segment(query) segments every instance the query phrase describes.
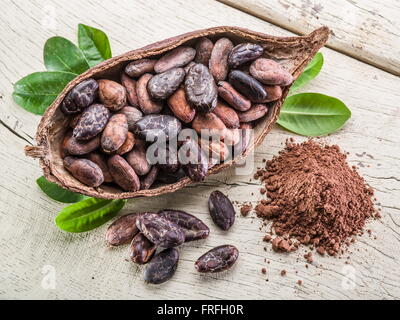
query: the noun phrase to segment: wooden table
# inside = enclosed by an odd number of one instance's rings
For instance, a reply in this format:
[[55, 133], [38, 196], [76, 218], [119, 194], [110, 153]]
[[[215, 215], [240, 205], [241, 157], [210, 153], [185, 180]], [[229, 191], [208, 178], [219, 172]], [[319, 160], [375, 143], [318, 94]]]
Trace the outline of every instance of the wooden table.
[[[400, 32], [397, 18], [400, 12], [399, 1], [388, 0], [383, 7], [370, 0], [339, 0], [327, 2], [284, 0], [261, 1], [251, 0], [198, 1], [138, 0], [79, 1], [75, 0], [29, 1], [5, 0], [0, 15], [0, 163], [0, 298], [89, 299], [188, 299], [389, 299], [400, 298], [400, 183], [399, 112], [400, 90], [399, 72]], [[181, 258], [177, 272], [173, 279], [164, 285], [152, 286], [143, 284], [141, 269], [127, 261], [127, 248], [111, 249], [104, 244], [105, 226], [88, 233], [70, 234], [61, 231], [53, 224], [56, 213], [64, 206], [45, 196], [34, 183], [41, 174], [37, 161], [24, 157], [23, 146], [32, 143], [40, 117], [32, 115], [15, 104], [11, 97], [13, 83], [30, 72], [43, 70], [42, 51], [45, 40], [55, 34], [75, 41], [78, 22], [98, 27], [109, 35], [114, 55], [175, 35], [201, 28], [222, 25], [235, 25], [275, 35], [303, 34], [324, 23], [333, 28], [329, 48], [321, 49], [326, 59], [323, 71], [304, 91], [320, 92], [340, 98], [350, 107], [353, 116], [343, 129], [324, 139], [330, 143], [336, 143], [349, 153], [350, 164], [357, 165], [368, 183], [375, 188], [378, 205], [382, 210], [382, 219], [368, 223], [373, 235], [363, 235], [351, 247], [350, 259], [315, 256], [315, 263], [305, 268], [304, 250], [289, 255], [273, 253], [261, 240], [266, 230], [259, 230], [261, 221], [251, 215], [245, 218], [238, 217], [233, 229], [226, 233], [214, 227], [207, 210], [208, 194], [218, 188], [237, 202], [251, 201], [254, 206], [261, 197], [259, 183], [251, 179], [253, 175], [235, 176], [231, 170], [210, 178], [203, 183], [172, 194], [150, 199], [136, 199], [129, 201], [122, 213], [171, 207], [186, 210], [198, 216], [211, 226], [211, 236], [205, 241], [187, 244], [180, 250]], [[240, 249], [240, 259], [234, 269], [227, 273], [206, 277], [198, 275], [192, 267], [195, 259], [210, 248], [223, 243], [232, 243]], [[281, 149], [286, 138], [294, 137], [299, 141], [305, 139], [275, 127], [255, 154], [255, 166], [262, 166], [262, 159], [269, 159]], [[46, 281], [51, 274], [55, 274], [55, 286]], [[267, 267], [267, 275], [260, 273], [263, 267]], [[279, 272], [287, 269], [287, 275], [282, 277]], [[295, 283], [302, 279], [301, 287]]]

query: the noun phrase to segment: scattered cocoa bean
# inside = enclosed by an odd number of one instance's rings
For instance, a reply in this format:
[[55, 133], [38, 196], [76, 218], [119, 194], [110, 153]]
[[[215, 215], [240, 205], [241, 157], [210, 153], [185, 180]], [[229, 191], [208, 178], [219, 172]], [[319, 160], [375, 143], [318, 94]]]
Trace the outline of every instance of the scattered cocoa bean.
[[231, 268], [236, 261], [239, 255], [239, 252], [237, 248], [231, 245], [223, 245], [214, 248], [210, 250], [200, 257], [199, 257], [195, 263], [195, 268], [198, 272], [205, 273], [211, 273], [223, 271]]
[[144, 271], [144, 280], [149, 283], [154, 284], [160, 284], [165, 282], [169, 280], [174, 275], [177, 268], [178, 263], [179, 259], [179, 255], [178, 251], [174, 248], [170, 248], [161, 252], [154, 257], [147, 265]]
[[162, 100], [166, 99], [171, 95], [177, 90], [184, 79], [185, 75], [184, 69], [180, 68], [172, 68], [172, 69], [156, 75], [151, 78], [148, 82], [147, 89], [153, 99], [158, 100]]
[[154, 67], [154, 71], [157, 73], [161, 73], [173, 68], [179, 67], [183, 67], [193, 60], [196, 54], [196, 50], [190, 47], [178, 47], [167, 53], [158, 60]]
[[108, 167], [111, 174], [115, 183], [117, 183], [123, 190], [128, 191], [138, 191], [140, 188], [140, 181], [137, 175], [134, 170], [125, 159], [118, 155], [114, 155], [108, 159]]
[[154, 66], [157, 61], [158, 60], [152, 59], [139, 59], [128, 64], [125, 68], [125, 73], [131, 77], [134, 78], [139, 77], [146, 73], [150, 73], [154, 71]]
[[108, 244], [112, 246], [117, 246], [126, 244], [131, 242], [132, 239], [137, 235], [139, 231], [136, 225], [136, 221], [139, 215], [140, 214], [134, 213], [121, 216], [114, 221], [108, 228], [106, 232], [105, 238]]
[[61, 111], [66, 115], [77, 113], [81, 111], [90, 105], [94, 102], [98, 95], [98, 89], [99, 87], [97, 82], [93, 79], [86, 79], [74, 87], [66, 96], [63, 101], [61, 105]]
[[124, 106], [118, 113], [126, 114], [125, 115], [127, 119], [128, 127], [129, 131], [133, 131], [135, 123], [143, 117], [143, 116], [142, 112], [138, 109], [134, 107], [128, 106]]
[[185, 92], [183, 88], [180, 88], [168, 98], [168, 105], [171, 110], [176, 117], [185, 123], [190, 123], [193, 119], [196, 113], [195, 109], [192, 108], [189, 104], [186, 98]]
[[239, 118], [236, 112], [225, 104], [219, 101], [216, 107], [212, 112], [220, 118], [227, 128], [238, 128], [239, 126]]
[[240, 65], [242, 65], [250, 61], [252, 61], [260, 57], [263, 53], [263, 49], [260, 45], [251, 43], [241, 43], [233, 48], [230, 53], [228, 58], [228, 62], [229, 66], [233, 68], [237, 68]]
[[97, 187], [104, 182], [104, 178], [103, 173], [101, 169], [98, 165], [91, 161], [87, 159], [75, 158], [76, 157], [67, 156], [63, 161], [64, 167], [78, 180], [84, 184], [90, 187]]
[[251, 75], [256, 79], [265, 84], [270, 85], [278, 85], [285, 86], [290, 85], [293, 81], [293, 76], [287, 71], [277, 62], [271, 59], [259, 58], [252, 63], [249, 70]]
[[214, 45], [213, 42], [209, 39], [205, 37], [203, 37], [197, 42], [196, 49], [196, 53], [195, 60], [194, 60], [196, 63], [200, 63], [208, 67], [209, 66], [209, 62], [211, 55], [212, 50]]
[[99, 88], [99, 98], [102, 103], [108, 108], [112, 111], [117, 111], [121, 109], [125, 105], [127, 100], [125, 87], [120, 84], [116, 82], [111, 80], [102, 79], [98, 80]]
[[214, 78], [216, 82], [226, 79], [228, 72], [228, 57], [233, 47], [232, 42], [227, 38], [222, 38], [216, 41], [211, 53], [211, 56], [209, 60], [209, 66], [210, 72]]
[[263, 87], [261, 83], [259, 83], [256, 79], [245, 73], [241, 71], [237, 70], [232, 70], [229, 75], [229, 80], [231, 84], [234, 88], [253, 102], [259, 102], [264, 101], [267, 97], [267, 93]]
[[216, 190], [210, 194], [208, 203], [209, 207], [210, 214], [215, 224], [223, 230], [227, 230], [234, 224], [235, 218], [235, 210], [229, 198], [225, 196], [222, 192]]
[[238, 114], [240, 122], [250, 122], [258, 119], [262, 117], [268, 113], [268, 107], [264, 104], [257, 104], [247, 111], [239, 113]]
[[163, 107], [163, 103], [158, 101], [153, 100], [147, 90], [147, 85], [150, 80], [150, 79], [154, 76], [148, 73], [144, 73], [139, 79], [136, 85], [136, 90], [139, 104], [141, 111], [145, 114], [155, 114], [160, 113]]
[[251, 108], [251, 101], [246, 98], [243, 96], [232, 87], [232, 85], [225, 81], [219, 81], [218, 84], [218, 93], [220, 96], [222, 98], [230, 105], [234, 108], [239, 111], [245, 111]]
[[138, 99], [136, 91], [136, 83], [137, 81], [129, 77], [126, 73], [122, 73], [121, 78], [121, 84], [125, 87], [126, 91], [127, 100], [128, 100], [130, 105], [134, 107], [138, 107], [139, 105]]
[[108, 108], [101, 104], [94, 104], [86, 108], [73, 131], [73, 135], [76, 139], [81, 140], [89, 140], [93, 138], [101, 132], [102, 132], [108, 121], [110, 116], [110, 112]]
[[102, 154], [95, 152], [91, 152], [86, 156], [87, 158], [88, 159], [93, 162], [99, 166], [103, 173], [104, 178], [104, 182], [111, 183], [113, 180], [108, 168], [107, 163], [106, 157]]
[[154, 254], [156, 250], [156, 246], [141, 233], [138, 233], [132, 240], [129, 249], [129, 254], [131, 259], [134, 263], [141, 264], [145, 264], [150, 261]]

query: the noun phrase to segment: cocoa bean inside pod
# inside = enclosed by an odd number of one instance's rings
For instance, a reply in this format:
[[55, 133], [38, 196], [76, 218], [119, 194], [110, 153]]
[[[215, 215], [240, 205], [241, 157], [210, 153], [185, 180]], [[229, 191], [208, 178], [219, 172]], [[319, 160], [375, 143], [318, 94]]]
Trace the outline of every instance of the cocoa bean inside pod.
[[129, 164], [134, 170], [137, 175], [141, 176], [145, 175], [150, 171], [151, 167], [150, 163], [148, 161], [146, 156], [146, 152], [145, 143], [141, 140], [136, 140], [135, 146], [133, 148], [126, 156], [126, 159]]
[[91, 161], [87, 159], [78, 158], [67, 156], [63, 161], [64, 167], [78, 180], [84, 184], [90, 187], [97, 187], [101, 185], [104, 181], [104, 177], [103, 173], [101, 169], [98, 165]]
[[96, 152], [92, 152], [88, 154], [87, 153], [86, 158], [95, 163], [99, 166], [103, 173], [104, 178], [104, 182], [105, 182], [109, 183], [113, 181], [112, 177], [110, 173], [107, 165], [107, 161], [106, 157], [102, 154]]
[[234, 129], [227, 129], [223, 140], [226, 145], [231, 146], [235, 145], [240, 141], [241, 135], [241, 130], [237, 128], [232, 128]]
[[270, 102], [278, 100], [282, 97], [282, 89], [280, 86], [276, 85], [271, 86], [265, 85], [264, 88], [267, 93], [267, 97], [263, 102], [263, 103]]
[[136, 87], [138, 100], [141, 111], [145, 114], [156, 114], [160, 113], [163, 107], [163, 103], [159, 101], [156, 101], [152, 99], [147, 89], [147, 85], [150, 80], [153, 76], [152, 74], [146, 73], [141, 76], [137, 82]]
[[184, 79], [185, 75], [184, 69], [180, 68], [172, 68], [172, 69], [156, 75], [152, 77], [149, 81], [147, 85], [147, 89], [153, 99], [158, 100], [162, 100], [166, 99], [177, 90], [180, 85]]
[[73, 135], [71, 131], [69, 131], [65, 136], [62, 145], [62, 149], [65, 155], [69, 154], [70, 155], [75, 155], [77, 156], [86, 154], [91, 152], [95, 150], [100, 147], [100, 136], [95, 137], [90, 140], [77, 140]]
[[100, 104], [93, 104], [87, 108], [83, 113], [73, 131], [73, 135], [76, 139], [81, 140], [89, 140], [93, 138], [97, 135], [102, 132], [108, 121], [110, 116], [110, 112], [104, 105]]
[[139, 105], [138, 99], [136, 91], [136, 80], [133, 79], [129, 77], [126, 73], [122, 73], [121, 78], [121, 84], [125, 87], [128, 101], [131, 106], [138, 107]]
[[261, 83], [260, 83], [254, 78], [244, 72], [237, 70], [232, 70], [229, 75], [229, 81], [235, 89], [245, 96], [253, 102], [260, 102], [264, 101], [267, 97], [267, 93]]
[[157, 247], [141, 233], [138, 233], [132, 240], [130, 245], [129, 248], [129, 254], [131, 259], [134, 263], [141, 264], [145, 264], [150, 261], [153, 256], [155, 252]]
[[137, 175], [134, 170], [125, 159], [118, 155], [114, 155], [108, 159], [108, 167], [113, 179], [123, 190], [128, 191], [138, 191], [140, 188], [140, 181]]
[[116, 114], [111, 117], [104, 130], [102, 134], [101, 141], [102, 150], [107, 153], [114, 153], [123, 145], [127, 138], [128, 130], [127, 117], [123, 114]]
[[149, 172], [141, 181], [141, 188], [142, 190], [146, 190], [150, 188], [152, 186], [156, 179], [159, 171], [159, 169], [157, 166], [153, 166]]
[[180, 121], [174, 117], [167, 115], [147, 115], [135, 123], [134, 133], [143, 140], [151, 142], [157, 141], [161, 140], [166, 141], [178, 135], [182, 128]]
[[203, 150], [201, 149], [196, 141], [189, 139], [183, 143], [178, 152], [178, 157], [181, 167], [187, 176], [193, 181], [198, 182], [204, 180], [208, 170], [209, 166], [208, 159]]
[[210, 194], [208, 203], [209, 207], [210, 214], [215, 224], [223, 230], [229, 230], [234, 223], [235, 219], [235, 211], [233, 206], [231, 202], [228, 197], [224, 195], [221, 191], [216, 190]]
[[260, 45], [252, 43], [241, 43], [233, 48], [230, 53], [228, 59], [228, 63], [230, 67], [235, 68], [246, 63], [250, 61], [252, 61], [260, 57], [263, 53], [263, 49]]
[[193, 60], [197, 63], [200, 63], [208, 67], [210, 58], [211, 56], [212, 50], [214, 46], [213, 42], [209, 39], [205, 37], [204, 37], [199, 40], [198, 41], [196, 45], [196, 53], [195, 60]]
[[171, 145], [161, 144], [156, 143], [152, 145], [147, 149], [147, 154], [148, 158], [153, 165], [157, 165], [157, 167], [166, 172], [170, 172], [171, 173], [176, 172], [179, 168], [178, 158], [178, 154], [176, 146]]
[[229, 156], [230, 155], [229, 150], [227, 146], [224, 142], [220, 141], [212, 141], [200, 139], [200, 146], [201, 148], [208, 157], [209, 160], [209, 164], [213, 166], [217, 164], [221, 163], [226, 160]]
[[117, 154], [122, 155], [127, 153], [132, 150], [135, 144], [135, 137], [132, 132], [127, 132], [126, 140], [116, 152]]
[[239, 118], [235, 110], [234, 110], [225, 104], [223, 102], [219, 101], [216, 107], [212, 112], [218, 116], [228, 129], [229, 128], [238, 128], [239, 126]]
[[70, 120], [69, 125], [72, 129], [74, 129], [78, 123], [81, 117], [82, 117], [82, 113], [78, 113], [78, 114], [73, 115]]
[[218, 84], [218, 93], [222, 99], [223, 99], [230, 105], [234, 108], [239, 111], [245, 111], [251, 108], [251, 101], [246, 98], [243, 96], [232, 87], [232, 85], [225, 81], [219, 81]]
[[195, 117], [192, 123], [192, 127], [198, 134], [204, 137], [207, 136], [213, 136], [222, 138], [225, 136], [227, 129], [225, 125], [221, 119], [217, 115], [213, 113], [198, 113]]
[[112, 111], [119, 111], [122, 107], [126, 105], [127, 99], [125, 87], [118, 83], [114, 81], [105, 79], [100, 79], [102, 80], [98, 80], [99, 88], [99, 98], [102, 103], [108, 108]]
[[223, 245], [214, 248], [207, 252], [196, 260], [195, 264], [195, 268], [198, 272], [205, 273], [211, 273], [223, 271], [231, 268], [237, 260], [238, 256], [239, 256], [239, 252], [237, 248], [231, 245]]
[[126, 114], [125, 115], [127, 119], [128, 127], [129, 131], [133, 131], [135, 123], [143, 117], [143, 116], [142, 112], [138, 109], [134, 107], [128, 106], [124, 106], [118, 113]]
[[98, 89], [99, 87], [97, 82], [93, 79], [86, 79], [74, 87], [66, 96], [61, 104], [61, 111], [66, 114], [72, 114], [77, 113], [81, 111], [85, 108], [92, 104], [96, 99], [98, 95]]
[[105, 238], [107, 243], [112, 246], [117, 246], [126, 244], [130, 243], [133, 238], [138, 234], [139, 230], [136, 225], [136, 220], [140, 214], [134, 213], [124, 215], [116, 219], [108, 228], [106, 232]]
[[161, 252], [154, 257], [146, 266], [144, 273], [144, 278], [145, 282], [153, 284], [160, 284], [165, 282], [172, 278], [176, 271], [179, 259], [179, 255], [178, 251], [174, 248], [170, 248]]
[[195, 109], [191, 107], [186, 98], [186, 96], [185, 92], [183, 88], [179, 88], [176, 92], [169, 97], [168, 101], [168, 105], [173, 114], [184, 123], [190, 123], [193, 119], [196, 113]]
[[227, 38], [221, 38], [215, 42], [214, 46], [212, 50], [211, 55], [209, 62], [209, 67], [210, 71], [216, 82], [226, 79], [228, 72], [228, 57], [233, 47], [232, 42]]
[[293, 76], [287, 71], [277, 62], [271, 59], [259, 58], [252, 63], [249, 70], [251, 75], [256, 79], [265, 84], [270, 85], [278, 85], [285, 86], [290, 85], [293, 81]]
[[154, 66], [157, 61], [158, 60], [152, 59], [139, 59], [128, 64], [125, 68], [125, 73], [131, 77], [134, 78], [139, 77], [142, 75], [146, 73], [150, 73], [154, 71]]
[[239, 144], [238, 149], [240, 152], [241, 153], [245, 151], [251, 142], [254, 138], [253, 131], [253, 125], [250, 123], [241, 123], [240, 125], [241, 135], [240, 146]]
[[268, 107], [264, 104], [257, 104], [247, 111], [239, 113], [238, 114], [240, 122], [249, 122], [254, 121], [261, 118], [267, 114], [268, 112]]
[[158, 60], [154, 67], [154, 71], [157, 73], [161, 73], [173, 68], [182, 67], [186, 65], [193, 60], [196, 54], [196, 50], [190, 47], [184, 46], [174, 49], [167, 53]]

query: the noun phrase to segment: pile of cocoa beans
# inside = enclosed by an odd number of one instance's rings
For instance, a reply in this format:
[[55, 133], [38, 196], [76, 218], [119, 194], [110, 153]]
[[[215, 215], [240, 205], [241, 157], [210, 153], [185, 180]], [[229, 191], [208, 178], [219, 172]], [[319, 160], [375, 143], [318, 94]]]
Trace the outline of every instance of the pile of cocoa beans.
[[[106, 234], [106, 242], [112, 246], [117, 246], [129, 244], [129, 255], [132, 262], [142, 265], [147, 263], [144, 273], [144, 280], [149, 283], [158, 284], [165, 282], [173, 276], [177, 268], [179, 257], [177, 247], [184, 243], [207, 238], [210, 232], [209, 227], [199, 219], [189, 213], [179, 210], [166, 209], [156, 212], [133, 213], [122, 216], [115, 220], [108, 228]], [[202, 273], [219, 272], [231, 268], [238, 258], [239, 252], [237, 248], [231, 245], [221, 245], [210, 250], [197, 259], [195, 263], [195, 269]], [[210, 215], [217, 226], [226, 231], [233, 225], [235, 218], [235, 211], [230, 199], [218, 190], [211, 193], [208, 203]], [[155, 253], [159, 247], [159, 253]]]
[[[118, 82], [107, 79], [87, 79], [75, 86], [66, 96], [61, 105], [62, 112], [70, 117], [69, 128], [63, 141], [61, 153], [65, 167], [74, 177], [87, 186], [98, 187], [104, 183], [113, 184], [125, 191], [136, 191], [150, 188], [157, 181], [164, 183], [173, 183], [186, 176], [195, 181], [203, 180], [209, 168], [235, 156], [232, 150], [244, 151], [249, 143], [245, 133], [253, 127], [254, 122], [266, 115], [271, 103], [282, 96], [282, 87], [290, 85], [294, 78], [276, 61], [263, 57], [263, 46], [253, 43], [240, 43], [235, 46], [228, 38], [220, 38], [214, 44], [209, 38], [200, 38], [194, 47], [180, 46], [155, 59], [140, 59], [128, 63]], [[149, 149], [152, 145], [151, 153], [157, 161], [149, 160]]]

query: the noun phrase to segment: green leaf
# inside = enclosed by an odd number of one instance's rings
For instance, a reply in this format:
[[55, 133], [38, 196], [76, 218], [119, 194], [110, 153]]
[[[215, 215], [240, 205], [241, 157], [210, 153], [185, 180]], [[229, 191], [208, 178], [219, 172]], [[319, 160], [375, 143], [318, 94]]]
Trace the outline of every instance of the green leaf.
[[74, 44], [70, 41], [62, 37], [52, 37], [46, 41], [44, 48], [44, 63], [48, 71], [61, 71], [74, 73], [78, 75], [90, 68], [88, 62], [80, 49]]
[[104, 32], [100, 30], [83, 24], [78, 24], [78, 38], [79, 48], [82, 50], [91, 68], [99, 63], [112, 57], [111, 49], [108, 37]]
[[77, 76], [73, 73], [61, 72], [57, 72], [39, 72], [33, 73], [19, 80], [14, 86], [13, 98], [16, 103], [28, 111], [37, 114], [42, 115], [46, 109], [56, 98], [69, 82]]
[[124, 206], [127, 200], [109, 200], [103, 199], [89, 198], [68, 206], [61, 210], [55, 220], [57, 226], [62, 230], [75, 233], [88, 231], [97, 228], [114, 217]]
[[293, 84], [290, 89], [290, 93], [291, 93], [297, 90], [313, 79], [319, 74], [324, 62], [324, 59], [322, 53], [318, 52], [310, 62], [307, 66], [303, 72], [299, 77]]
[[333, 97], [317, 93], [302, 93], [288, 97], [285, 101], [280, 113], [277, 123], [289, 130], [302, 135], [309, 136], [322, 136], [339, 130], [351, 116], [351, 112], [342, 101]]
[[86, 196], [76, 193], [70, 191], [62, 188], [56, 184], [48, 181], [45, 177], [42, 176], [36, 180], [36, 182], [42, 191], [48, 196], [52, 199], [58, 201], [65, 203], [74, 203], [82, 200], [86, 198]]

